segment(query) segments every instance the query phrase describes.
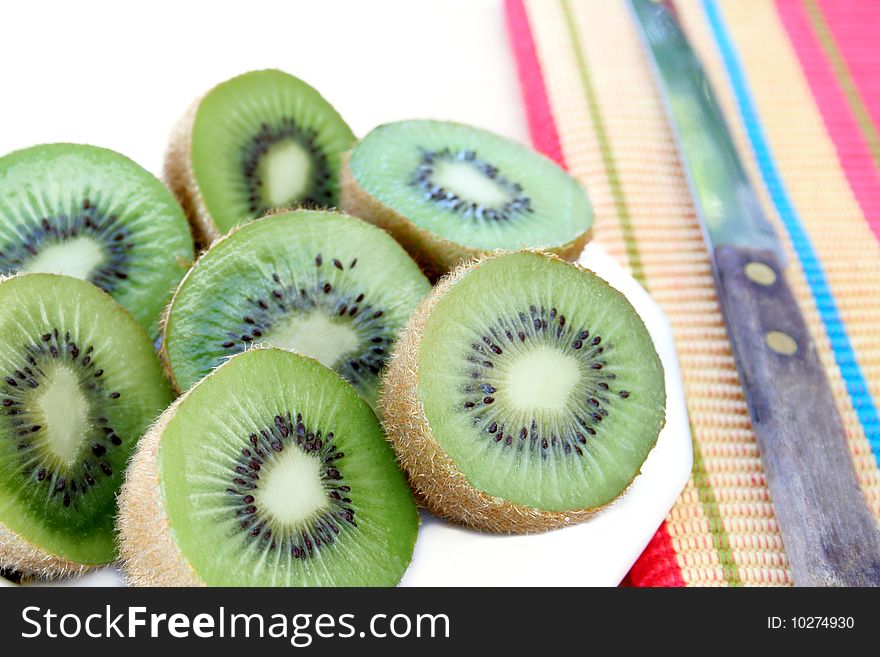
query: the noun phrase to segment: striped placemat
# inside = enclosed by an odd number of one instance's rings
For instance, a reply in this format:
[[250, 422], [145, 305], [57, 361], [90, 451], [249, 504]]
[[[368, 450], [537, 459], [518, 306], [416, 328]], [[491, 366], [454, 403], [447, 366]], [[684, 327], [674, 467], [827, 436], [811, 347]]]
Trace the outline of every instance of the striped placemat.
[[[507, 18], [535, 146], [567, 168], [588, 188], [596, 213], [596, 237], [652, 294], [671, 319], [681, 362], [694, 440], [694, 469], [689, 484], [626, 581], [635, 585], [789, 585], [791, 578], [745, 402], [719, 310], [707, 254], [661, 102], [624, 0], [506, 0]], [[880, 419], [880, 145], [880, 48], [877, 43], [880, 3], [869, 0], [676, 0], [675, 4], [690, 39], [708, 71], [749, 174], [789, 254], [788, 279], [799, 302], [832, 385], [861, 487], [874, 513], [880, 519]]]

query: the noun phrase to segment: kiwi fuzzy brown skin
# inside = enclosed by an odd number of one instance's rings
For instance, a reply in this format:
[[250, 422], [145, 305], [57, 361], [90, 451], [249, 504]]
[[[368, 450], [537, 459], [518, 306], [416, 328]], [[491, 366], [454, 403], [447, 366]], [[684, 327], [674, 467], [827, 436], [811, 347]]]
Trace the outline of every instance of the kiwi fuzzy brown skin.
[[[581, 523], [615, 501], [598, 507], [568, 511], [547, 511], [513, 503], [478, 490], [469, 483], [433, 435], [418, 391], [419, 349], [429, 316], [442, 296], [463, 277], [489, 259], [509, 252], [497, 251], [460, 264], [438, 282], [429, 296], [424, 299], [403, 330], [389, 359], [379, 397], [380, 418], [388, 440], [392, 445], [418, 502], [433, 514], [474, 529], [496, 533], [519, 534], [535, 533]], [[558, 255], [535, 249], [526, 250], [562, 260]], [[638, 474], [637, 472], [618, 496], [623, 494]]]
[[[83, 574], [91, 567], [69, 561], [51, 554], [28, 541], [23, 537], [9, 529], [0, 522], [0, 562], [11, 571], [26, 576], [31, 576], [46, 579], [61, 578]], [[11, 277], [0, 275], [0, 284]]]
[[72, 562], [51, 554], [28, 541], [23, 537], [12, 531], [0, 523], [0, 561], [11, 571], [20, 575], [24, 578], [57, 579], [78, 576], [88, 572], [92, 567]]
[[173, 416], [179, 404], [188, 397], [188, 392], [172, 403], [160, 416], [142, 437], [126, 471], [125, 479], [118, 498], [118, 512], [116, 521], [120, 559], [126, 580], [131, 586], [146, 587], [175, 586], [204, 586], [174, 541], [170, 522], [164, 509], [163, 494], [160, 487], [158, 468], [158, 451], [161, 437], [166, 426]]
[[199, 97], [195, 100], [173, 128], [164, 162], [163, 179], [180, 203], [189, 221], [195, 242], [198, 247], [205, 247], [222, 235], [207, 209], [195, 178], [191, 155], [192, 150], [191, 137], [196, 114], [203, 97]]
[[[64, 579], [80, 576], [98, 567], [106, 566], [108, 564], [93, 565], [83, 564], [71, 561], [50, 553], [9, 529], [0, 521], [0, 561], [6, 570], [16, 574], [24, 579], [34, 578], [44, 580]], [[0, 283], [16, 276], [29, 275], [20, 273], [9, 276], [0, 275]]]
[[160, 361], [164, 374], [171, 384], [173, 393], [177, 396], [184, 392], [174, 377], [167, 351], [167, 341], [165, 337], [170, 311], [179, 292], [205, 253], [216, 243], [220, 242], [234, 234], [241, 226], [236, 226], [229, 230], [226, 234], [218, 235], [205, 243], [203, 247], [173, 293], [161, 314], [158, 323], [160, 334], [162, 336], [161, 345], [158, 351]]
[[[349, 164], [351, 151], [343, 154], [340, 182], [340, 204], [343, 211], [368, 221], [386, 230], [399, 242], [420, 266], [431, 281], [435, 282], [463, 262], [486, 255], [488, 251], [459, 244], [419, 227], [394, 210], [384, 205], [360, 186], [352, 174]], [[569, 261], [577, 259], [592, 236], [591, 228], [564, 245], [541, 250]]]
[[[174, 291], [160, 316], [158, 325], [162, 339], [158, 354], [166, 378], [170, 381], [173, 393], [177, 396], [184, 392], [175, 378], [171, 367], [167, 352], [167, 342], [165, 338], [166, 327], [170, 311], [179, 292], [183, 288], [184, 284], [195, 269], [201, 259], [211, 247], [227, 239], [242, 228], [244, 224], [238, 224], [224, 234], [218, 234], [206, 242], [194, 261]], [[280, 208], [269, 211], [265, 216], [266, 217], [293, 211], [295, 208]]]
[[[164, 495], [160, 485], [158, 467], [159, 463], [158, 452], [164, 430], [175, 414], [178, 406], [189, 396], [194, 386], [171, 404], [159, 417], [139, 441], [137, 448], [129, 463], [118, 499], [117, 526], [119, 559], [127, 584], [138, 587], [203, 587], [208, 586], [199, 577], [174, 540], [170, 521], [164, 507]], [[250, 349], [275, 349], [254, 344]], [[202, 380], [215, 376], [216, 369]]]

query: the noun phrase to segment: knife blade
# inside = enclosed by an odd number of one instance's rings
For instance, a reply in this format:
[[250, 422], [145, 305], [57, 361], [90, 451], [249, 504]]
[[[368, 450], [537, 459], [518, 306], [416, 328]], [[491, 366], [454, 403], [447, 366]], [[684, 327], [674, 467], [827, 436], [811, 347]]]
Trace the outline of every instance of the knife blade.
[[780, 531], [796, 586], [880, 586], [880, 533], [857, 482], [843, 426], [829, 384], [804, 319], [784, 276], [785, 252], [750, 183], [707, 76], [682, 29], [670, 1], [630, 0], [632, 13], [664, 103], [709, 253], [721, 308], [750, 413]]

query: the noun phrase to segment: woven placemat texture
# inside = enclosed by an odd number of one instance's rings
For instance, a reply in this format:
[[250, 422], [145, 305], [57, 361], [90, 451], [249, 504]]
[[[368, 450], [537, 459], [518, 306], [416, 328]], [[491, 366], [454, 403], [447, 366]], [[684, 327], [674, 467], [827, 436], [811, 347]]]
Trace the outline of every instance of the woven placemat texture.
[[[717, 301], [709, 260], [667, 120], [626, 3], [603, 0], [507, 0], [505, 7], [535, 146], [562, 164], [587, 187], [596, 213], [596, 237], [649, 291], [669, 316], [675, 334], [694, 439], [694, 470], [687, 487], [626, 581], [635, 585], [791, 585], [791, 578], [746, 406]], [[809, 0], [675, 0], [676, 10], [711, 80], [764, 209], [781, 236], [790, 261], [786, 276], [799, 302], [834, 391], [861, 488], [873, 512], [880, 521], [880, 425], [877, 401], [880, 397], [880, 121], [880, 51], [870, 27], [880, 22], [880, 3]]]

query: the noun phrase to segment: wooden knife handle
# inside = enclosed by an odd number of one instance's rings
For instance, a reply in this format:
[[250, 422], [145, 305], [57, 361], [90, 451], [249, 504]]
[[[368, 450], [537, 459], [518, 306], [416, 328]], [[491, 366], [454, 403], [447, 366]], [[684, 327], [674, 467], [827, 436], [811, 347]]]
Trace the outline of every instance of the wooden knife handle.
[[799, 308], [785, 280], [782, 269], [773, 252], [729, 246], [715, 248], [715, 274], [723, 312], [759, 446], [776, 515], [796, 586], [880, 586], [880, 531], [857, 483], [843, 427], [831, 390]]

